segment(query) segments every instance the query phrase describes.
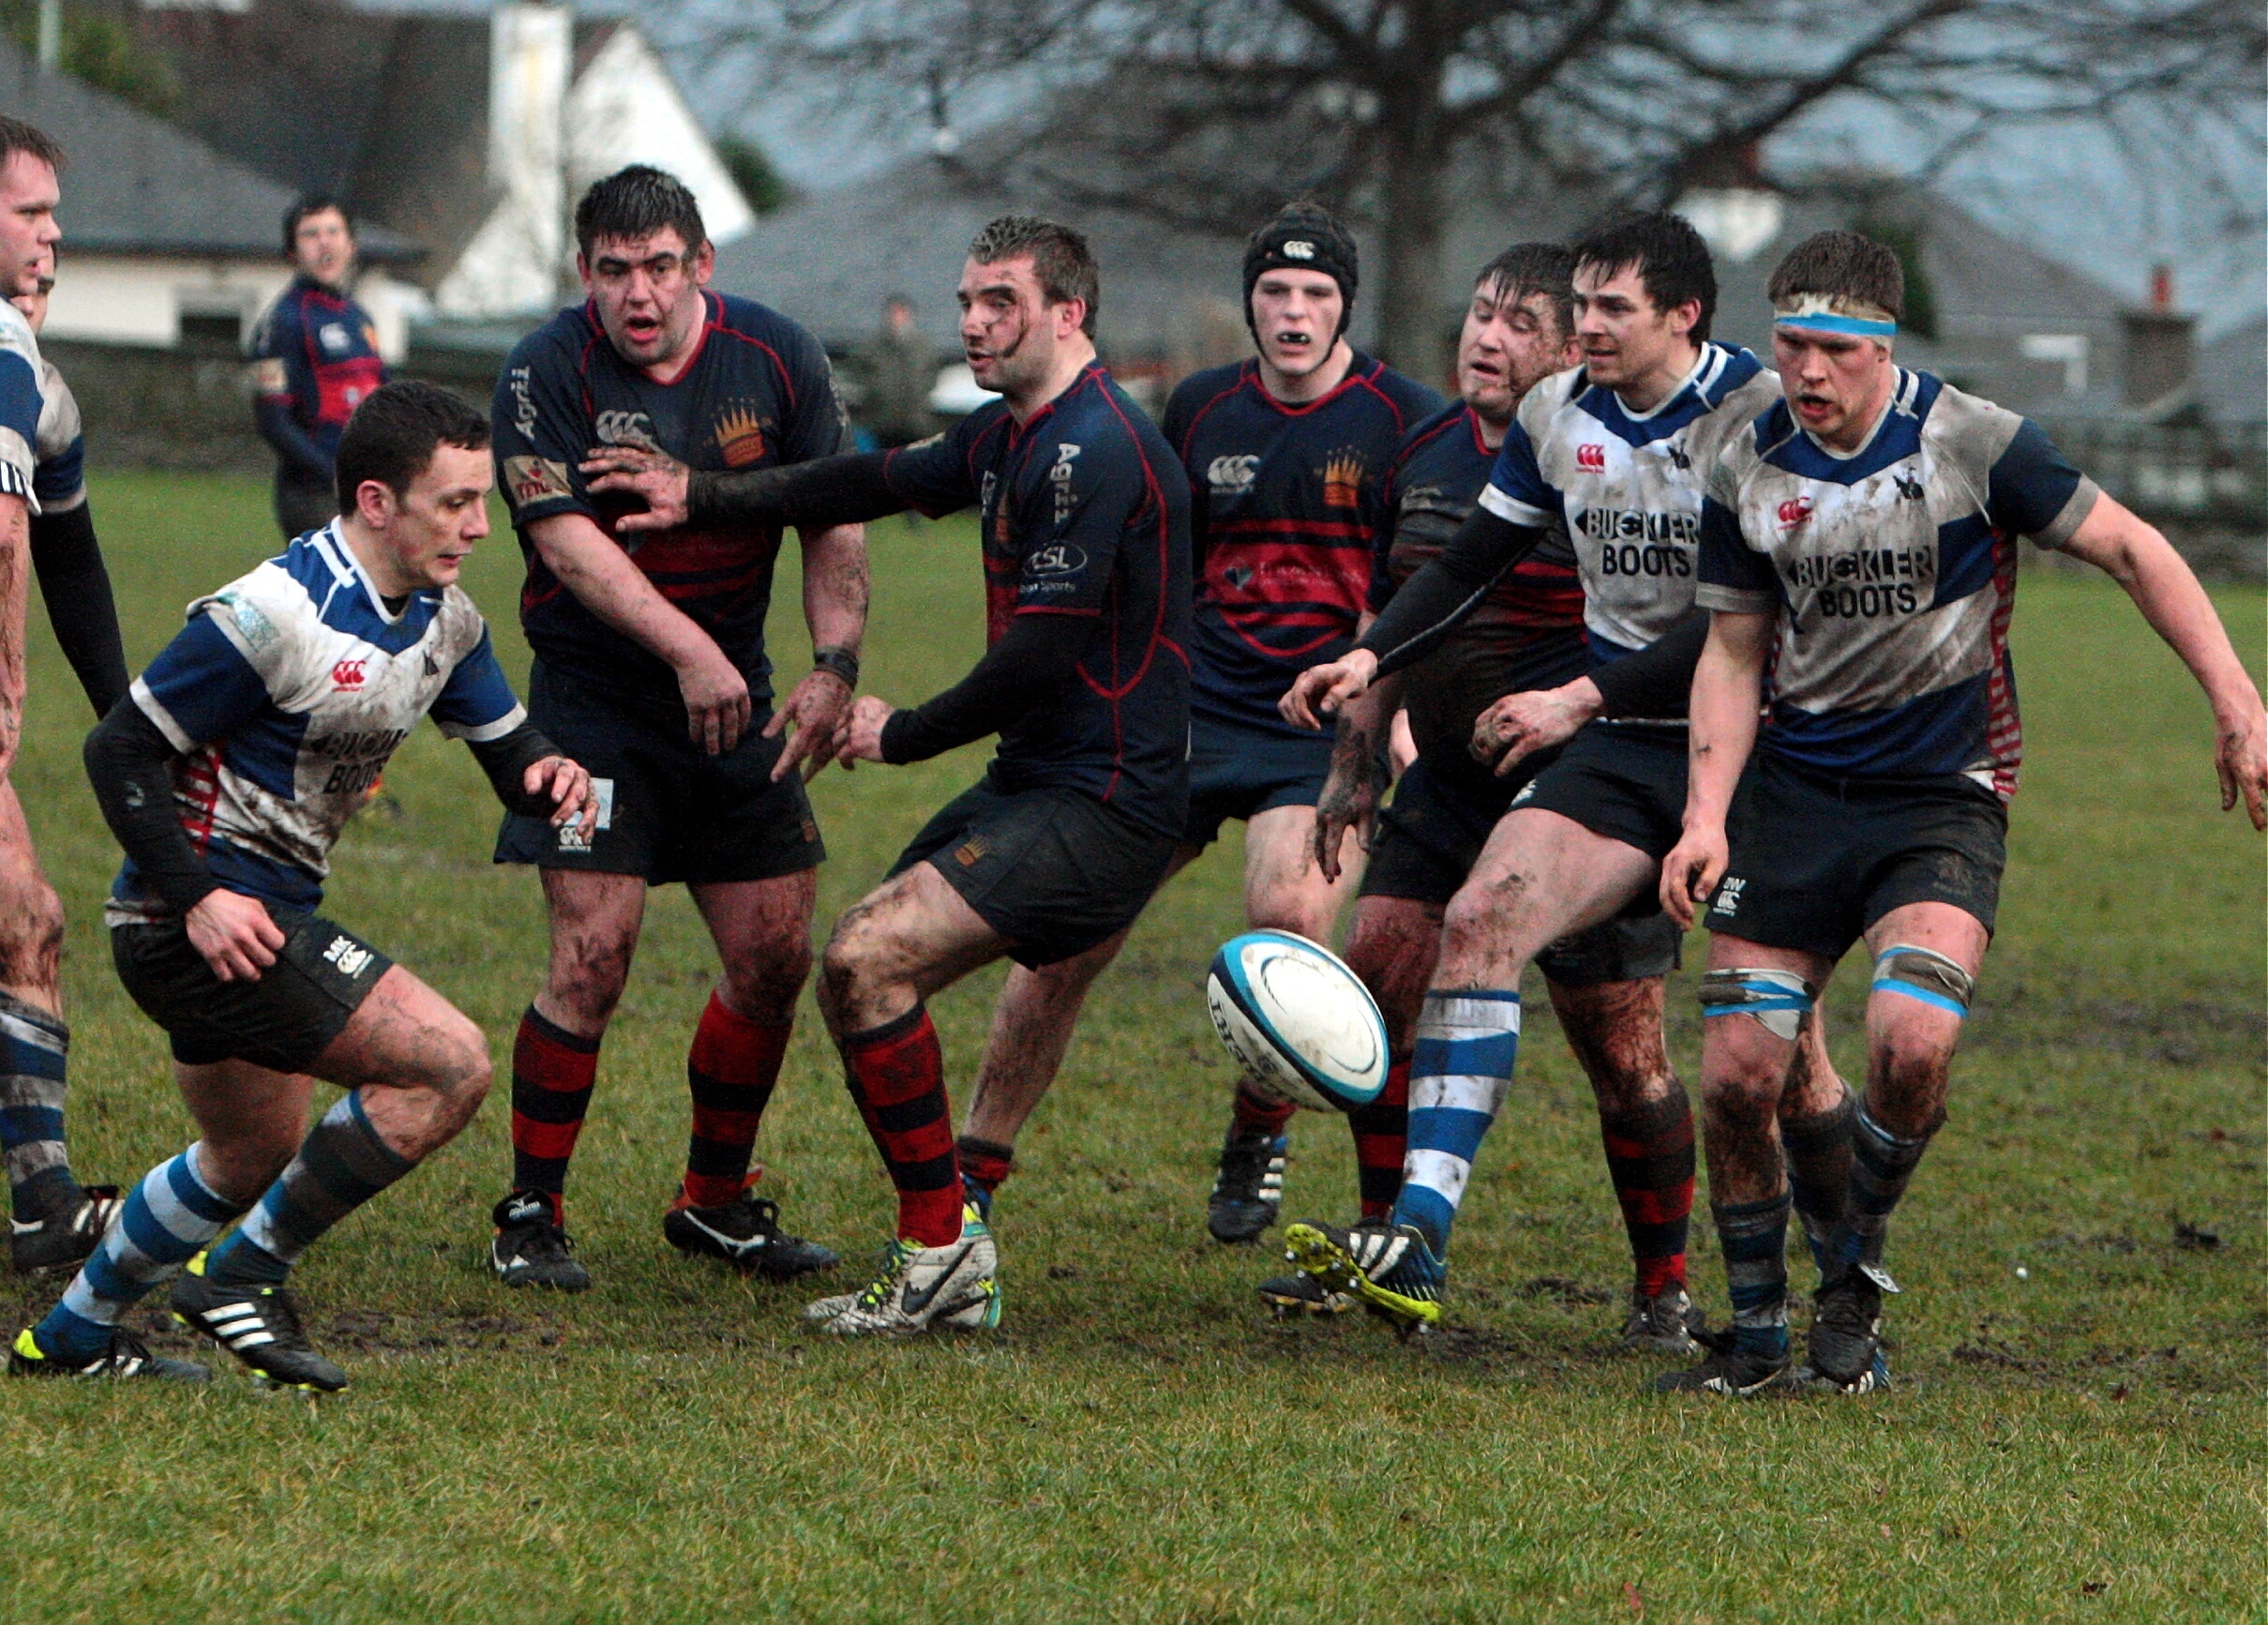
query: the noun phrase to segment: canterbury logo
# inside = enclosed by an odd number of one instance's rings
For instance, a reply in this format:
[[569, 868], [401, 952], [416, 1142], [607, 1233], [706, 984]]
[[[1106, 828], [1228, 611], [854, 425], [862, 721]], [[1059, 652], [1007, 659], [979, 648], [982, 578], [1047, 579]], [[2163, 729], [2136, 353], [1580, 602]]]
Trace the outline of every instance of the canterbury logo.
[[1288, 240], [1283, 246], [1282, 251], [1285, 258], [1302, 261], [1314, 260], [1317, 250], [1312, 243], [1302, 240]]
[[365, 683], [366, 659], [340, 659], [333, 666], [330, 675], [336, 688], [342, 690], [359, 689]]
[[1805, 523], [1812, 514], [1812, 504], [1809, 498], [1800, 496], [1780, 503], [1777, 512], [1779, 526], [1783, 529], [1792, 529]]
[[1605, 471], [1605, 447], [1600, 444], [1587, 444], [1577, 446], [1576, 462], [1579, 469], [1587, 473], [1598, 473]]

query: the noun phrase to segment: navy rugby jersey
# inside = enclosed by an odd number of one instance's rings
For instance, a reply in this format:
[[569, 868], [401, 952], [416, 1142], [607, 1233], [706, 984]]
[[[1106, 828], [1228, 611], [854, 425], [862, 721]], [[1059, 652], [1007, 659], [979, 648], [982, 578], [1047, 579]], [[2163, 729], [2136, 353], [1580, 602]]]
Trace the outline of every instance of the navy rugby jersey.
[[[1479, 712], [1506, 694], [1556, 686], [1582, 675], [1591, 665], [1583, 636], [1584, 597], [1572, 547], [1556, 525], [1548, 538], [1502, 579], [1443, 644], [1407, 672], [1402, 689], [1414, 740], [1433, 771], [1452, 778], [1491, 778], [1491, 772], [1469, 756], [1472, 730]], [[1498, 454], [1483, 443], [1479, 414], [1459, 401], [1415, 428], [1374, 490], [1376, 532], [1369, 608], [1382, 610], [1399, 586], [1442, 551], [1477, 503]]]
[[1827, 451], [1778, 401], [1725, 446], [1713, 464], [1703, 524], [1699, 603], [1713, 610], [1778, 615], [1779, 635], [1770, 675], [1773, 710], [1758, 746], [1795, 763], [1839, 775], [1908, 778], [1963, 774], [2005, 798], [2015, 792], [2022, 745], [2007, 635], [2017, 580], [2017, 535], [2053, 549], [2066, 544], [2093, 508], [2099, 489], [2065, 460], [2036, 424], [1923, 373], [1899, 370], [1890, 404], [1865, 446], [1846, 458]]
[[295, 277], [256, 324], [250, 345], [254, 391], [260, 401], [285, 404], [298, 425], [322, 451], [334, 456], [340, 436], [355, 407], [387, 380], [387, 370], [378, 353], [376, 328], [366, 311], [349, 296], [301, 275]]
[[1019, 427], [1003, 402], [987, 403], [940, 437], [890, 453], [883, 471], [893, 492], [932, 517], [976, 504], [983, 541], [988, 643], [997, 641], [1015, 615], [1058, 613], [1094, 622], [1074, 682], [1059, 695], [1036, 696], [1032, 709], [1001, 730], [991, 775], [1003, 791], [1065, 787], [1088, 793], [1162, 833], [1179, 834], [1186, 821], [1190, 616], [1189, 499], [1164, 439], [1097, 363]]
[[40, 428], [45, 409], [42, 387], [46, 368], [27, 319], [13, 305], [0, 299], [0, 493], [24, 498], [34, 514], [42, 511], [37, 475], [40, 455]]
[[674, 530], [617, 535], [615, 521], [643, 505], [616, 492], [593, 497], [578, 467], [593, 445], [620, 444], [657, 448], [698, 470], [759, 469], [832, 455], [844, 429], [824, 350], [800, 325], [755, 302], [709, 293], [696, 355], [672, 383], [659, 384], [615, 352], [591, 305], [566, 308], [515, 347], [499, 379], [492, 415], [496, 462], [528, 566], [521, 605], [522, 624], [537, 658], [604, 689], [682, 707], [678, 679], [664, 660], [600, 621], [548, 570], [527, 533], [532, 522], [559, 514], [582, 514], [619, 543], [659, 592], [711, 636], [746, 679], [760, 714], [772, 696], [763, 635], [781, 531], [778, 526]]
[[1175, 388], [1162, 424], [1193, 488], [1195, 586], [1192, 710], [1200, 717], [1307, 740], [1314, 736], [1282, 721], [1275, 705], [1300, 670], [1342, 655], [1351, 645], [1368, 594], [1374, 516], [1365, 493], [1384, 473], [1409, 429], [1443, 405], [1438, 395], [1358, 353], [1344, 381], [1315, 402], [1286, 405], [1267, 393], [1254, 358], [1193, 374]]
[[1562, 521], [1575, 549], [1585, 599], [1585, 622], [1593, 655], [1603, 662], [1648, 646], [1691, 610], [1705, 470], [1722, 440], [1779, 397], [1779, 380], [1748, 352], [1707, 342], [1692, 372], [1649, 413], [1632, 414], [1611, 389], [1591, 384], [1581, 367], [1540, 383], [1524, 398], [1479, 504], [1510, 523], [1533, 527]]
[[[469, 596], [456, 586], [414, 592], [396, 613], [380, 599], [333, 521], [187, 609], [187, 624], [130, 687], [131, 699], [182, 757], [172, 767], [179, 820], [222, 886], [293, 911], [317, 907], [334, 842], [400, 742], [428, 714], [450, 737], [483, 743], [511, 733], [525, 719], [494, 655], [486, 624]], [[130, 859], [117, 879], [108, 915], [113, 925], [163, 918], [165, 908], [140, 892]]]

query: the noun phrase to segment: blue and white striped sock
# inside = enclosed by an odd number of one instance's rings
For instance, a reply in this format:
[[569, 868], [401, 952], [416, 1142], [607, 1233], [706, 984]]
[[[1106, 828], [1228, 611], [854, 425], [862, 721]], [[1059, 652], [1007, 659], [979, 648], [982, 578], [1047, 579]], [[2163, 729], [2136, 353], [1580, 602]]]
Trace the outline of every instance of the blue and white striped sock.
[[1787, 1269], [1785, 1253], [1792, 1197], [1786, 1191], [1761, 1202], [1743, 1204], [1710, 1204], [1724, 1259], [1736, 1347], [1777, 1360], [1786, 1357], [1789, 1346], [1786, 1319]]
[[23, 1222], [59, 1217], [73, 1211], [83, 1198], [68, 1166], [64, 1120], [68, 1030], [57, 1017], [20, 1000], [0, 993], [0, 1160], [4, 1160], [15, 1219]]
[[1517, 990], [1429, 990], [1417, 1026], [1410, 1072], [1408, 1135], [1402, 1188], [1391, 1213], [1392, 1222], [1416, 1225], [1436, 1256], [1445, 1257], [1449, 1235], [1479, 1149], [1505, 1097], [1516, 1061], [1522, 1003]]
[[119, 1217], [53, 1310], [34, 1330], [35, 1342], [48, 1356], [81, 1361], [102, 1352], [119, 1317], [137, 1299], [169, 1278], [245, 1209], [218, 1195], [204, 1182], [197, 1169], [198, 1145], [193, 1146], [150, 1171], [128, 1196]]
[[416, 1165], [385, 1145], [366, 1115], [358, 1090], [346, 1092], [318, 1121], [295, 1155], [234, 1235], [214, 1251], [204, 1266], [207, 1279], [217, 1284], [242, 1286], [280, 1283], [305, 1250], [342, 1218], [410, 1171]]

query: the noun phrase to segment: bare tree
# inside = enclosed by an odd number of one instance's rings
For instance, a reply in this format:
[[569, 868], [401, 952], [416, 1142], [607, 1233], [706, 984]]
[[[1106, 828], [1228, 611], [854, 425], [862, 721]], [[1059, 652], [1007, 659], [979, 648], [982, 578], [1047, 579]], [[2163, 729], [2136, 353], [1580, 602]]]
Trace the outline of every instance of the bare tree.
[[[948, 102], [999, 110], [988, 129], [956, 159], [971, 177], [1041, 188], [1073, 203], [1120, 207], [1195, 229], [1239, 236], [1289, 195], [1314, 195], [1373, 227], [1385, 261], [1376, 277], [1383, 353], [1421, 377], [1443, 373], [1445, 338], [1435, 305], [1451, 188], [1485, 183], [1512, 197], [1542, 188], [1579, 188], [1596, 212], [1671, 202], [1692, 188], [1737, 180], [1761, 143], [1866, 103], [1896, 114], [1905, 167], [1924, 167], [2009, 124], [2131, 115], [2130, 128], [2190, 132], [2200, 151], [2258, 153], [2268, 31], [2250, 0], [778, 0], [756, 21], [681, 9], [670, 20], [701, 38], [708, 58], [816, 75], [849, 94], [942, 113]], [[2256, 166], [2234, 191], [2258, 192]]]

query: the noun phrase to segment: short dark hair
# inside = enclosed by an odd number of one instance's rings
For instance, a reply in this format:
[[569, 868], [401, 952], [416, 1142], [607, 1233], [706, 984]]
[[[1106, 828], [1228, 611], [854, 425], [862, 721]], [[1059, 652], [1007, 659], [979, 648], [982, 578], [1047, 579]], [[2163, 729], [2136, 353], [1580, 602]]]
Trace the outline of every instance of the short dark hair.
[[356, 406], [342, 433], [337, 449], [335, 489], [343, 515], [355, 512], [355, 494], [364, 481], [378, 480], [400, 496], [430, 464], [435, 450], [442, 444], [479, 451], [490, 446], [490, 429], [486, 415], [456, 393], [421, 380], [401, 380], [383, 384]]
[[674, 228], [683, 240], [688, 256], [698, 251], [708, 239], [697, 199], [678, 177], [653, 166], [638, 164], [625, 167], [590, 186], [574, 211], [578, 248], [587, 261], [599, 239], [634, 240], [647, 238], [667, 228]]
[[1527, 242], [1509, 247], [1483, 266], [1475, 280], [1476, 290], [1497, 285], [1509, 291], [1517, 302], [1533, 294], [1543, 294], [1551, 302], [1562, 339], [1573, 333], [1572, 288], [1573, 250], [1562, 245], [1543, 242]]
[[339, 213], [351, 238], [353, 233], [353, 224], [343, 203], [335, 196], [327, 194], [311, 194], [301, 197], [288, 207], [282, 216], [282, 248], [287, 259], [296, 253], [296, 231], [306, 219], [321, 213], [334, 211]]
[[29, 154], [59, 173], [65, 168], [65, 154], [60, 144], [39, 128], [24, 121], [0, 113], [0, 166], [19, 152]]
[[1708, 339], [1717, 299], [1717, 287], [1712, 259], [1705, 242], [1688, 220], [1673, 212], [1660, 211], [1628, 216], [1589, 232], [1573, 244], [1574, 268], [1595, 267], [1609, 274], [1634, 267], [1646, 294], [1659, 310], [1666, 311], [1697, 299], [1701, 312], [1690, 335], [1696, 342]]
[[1070, 227], [1033, 216], [1004, 216], [991, 221], [969, 244], [969, 257], [983, 265], [1029, 255], [1047, 304], [1082, 300], [1086, 308], [1082, 329], [1090, 339], [1096, 334], [1100, 294], [1099, 266], [1085, 236]]
[[1897, 321], [1903, 317], [1904, 278], [1901, 265], [1894, 250], [1857, 233], [1844, 230], [1826, 230], [1811, 235], [1792, 248], [1772, 273], [1766, 294], [1773, 303], [1805, 293], [1852, 297], [1882, 308]]

